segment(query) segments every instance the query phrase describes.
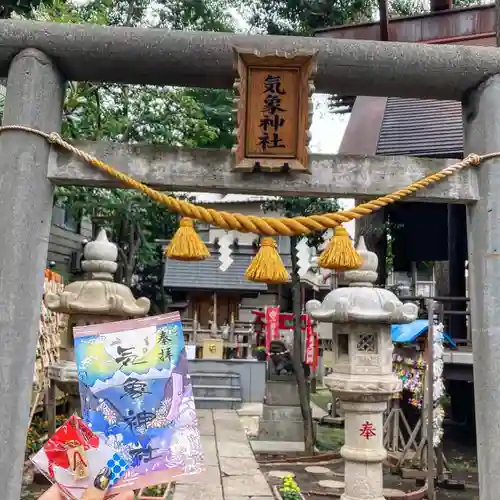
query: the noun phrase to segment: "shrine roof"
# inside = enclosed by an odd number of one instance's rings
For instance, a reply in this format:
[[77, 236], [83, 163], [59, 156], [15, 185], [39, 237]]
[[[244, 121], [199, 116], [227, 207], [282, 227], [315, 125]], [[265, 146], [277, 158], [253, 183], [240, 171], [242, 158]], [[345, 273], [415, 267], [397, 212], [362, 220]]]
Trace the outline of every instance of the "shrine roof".
[[[458, 158], [463, 157], [463, 132], [461, 103], [457, 101], [440, 101], [425, 99], [368, 97], [361, 96], [356, 99], [339, 151], [343, 154], [424, 156]], [[490, 4], [435, 12], [429, 12], [415, 16], [389, 19], [389, 39], [394, 42], [417, 42], [425, 44], [496, 47], [495, 26], [495, 4]], [[317, 30], [316, 36], [343, 39], [370, 40], [380, 40], [380, 26], [378, 22], [355, 24]]]
[[463, 153], [463, 132], [461, 103], [456, 101], [447, 101], [389, 98], [388, 97], [376, 151], [377, 155], [401, 155], [445, 157], [461, 157]]
[[[231, 254], [233, 262], [227, 271], [220, 271], [219, 251], [212, 245], [207, 245], [211, 254], [209, 258], [203, 261], [195, 262], [188, 262], [166, 259], [163, 282], [164, 288], [177, 289], [186, 289], [261, 292], [267, 291], [267, 285], [246, 280], [244, 274], [255, 254], [255, 248], [242, 246]], [[285, 266], [290, 269], [290, 256], [281, 254]]]

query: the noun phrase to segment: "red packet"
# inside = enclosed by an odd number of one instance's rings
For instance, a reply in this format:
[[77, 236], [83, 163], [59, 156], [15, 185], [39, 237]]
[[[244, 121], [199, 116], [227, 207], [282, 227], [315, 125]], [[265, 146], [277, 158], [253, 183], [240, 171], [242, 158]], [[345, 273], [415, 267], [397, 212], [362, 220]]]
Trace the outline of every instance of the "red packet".
[[[44, 446], [32, 459], [35, 466], [53, 482], [57, 483], [68, 498], [79, 500], [85, 490], [92, 485], [95, 477], [105, 466], [112, 469], [111, 486], [128, 470], [130, 464], [116, 453], [113, 449], [100, 440], [78, 416], [72, 416], [56, 432], [47, 442]], [[112, 486], [109, 493], [112, 494]]]

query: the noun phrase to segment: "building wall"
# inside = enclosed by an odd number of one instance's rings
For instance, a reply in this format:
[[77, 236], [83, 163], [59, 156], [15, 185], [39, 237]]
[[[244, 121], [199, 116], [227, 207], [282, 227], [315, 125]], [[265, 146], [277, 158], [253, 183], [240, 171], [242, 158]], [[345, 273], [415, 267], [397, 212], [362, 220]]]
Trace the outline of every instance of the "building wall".
[[243, 297], [240, 303], [239, 320], [242, 321], [250, 322], [254, 320], [254, 315], [252, 314], [252, 310], [261, 309], [265, 308], [267, 306], [271, 306], [278, 305], [279, 297], [278, 292], [271, 292], [269, 293], [261, 293], [255, 297]]
[[197, 359], [188, 361], [189, 374], [196, 374], [201, 375], [204, 373], [221, 373], [225, 374], [230, 373], [236, 373], [240, 375], [241, 396], [243, 403], [262, 403], [264, 399], [266, 383], [266, 363], [253, 360], [232, 360], [228, 361], [224, 360]]
[[65, 217], [64, 210], [58, 207], [54, 207], [52, 222], [50, 233], [47, 260], [47, 265], [51, 262], [55, 262], [55, 270], [64, 277], [66, 281], [73, 277], [72, 266], [72, 256], [74, 252], [82, 252], [82, 241], [85, 239], [89, 240], [92, 239], [92, 223], [87, 219], [83, 219], [77, 224]]

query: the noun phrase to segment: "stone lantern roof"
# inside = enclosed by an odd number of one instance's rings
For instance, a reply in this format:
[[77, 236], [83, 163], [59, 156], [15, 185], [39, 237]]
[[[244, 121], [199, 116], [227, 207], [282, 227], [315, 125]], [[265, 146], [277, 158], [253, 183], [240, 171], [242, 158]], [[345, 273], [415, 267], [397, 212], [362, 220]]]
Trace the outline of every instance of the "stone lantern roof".
[[113, 281], [113, 275], [117, 269], [117, 259], [118, 251], [116, 245], [108, 241], [105, 229], [101, 229], [95, 241], [87, 243], [84, 248], [84, 259], [82, 263], [82, 269], [86, 272], [85, 281], [76, 281], [67, 285], [62, 293], [55, 294], [47, 293], [45, 297], [46, 306], [53, 311], [69, 314], [83, 314], [105, 316], [130, 317], [142, 317], [148, 313], [150, 306], [149, 299], [142, 297], [136, 300], [128, 286]]
[[358, 323], [370, 323], [397, 324], [410, 323], [417, 318], [418, 308], [415, 304], [403, 304], [394, 293], [383, 288], [378, 288], [373, 285], [377, 278], [377, 271], [378, 259], [376, 254], [367, 250], [363, 237], [361, 236], [357, 249], [363, 260], [363, 264], [359, 269], [344, 272], [345, 281], [349, 283], [348, 287], [338, 288], [327, 294], [322, 303], [316, 300], [308, 301], [307, 310], [313, 319], [320, 322], [341, 323], [349, 322]]

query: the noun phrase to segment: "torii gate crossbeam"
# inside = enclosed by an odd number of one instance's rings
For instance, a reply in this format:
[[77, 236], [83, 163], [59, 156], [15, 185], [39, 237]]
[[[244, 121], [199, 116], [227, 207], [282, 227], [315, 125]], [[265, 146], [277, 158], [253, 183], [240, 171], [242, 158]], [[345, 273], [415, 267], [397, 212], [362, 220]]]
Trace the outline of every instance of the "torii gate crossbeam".
[[[492, 48], [366, 42], [343, 40], [253, 36], [205, 33], [184, 33], [155, 30], [0, 21], [0, 75], [9, 73], [3, 124], [28, 126], [47, 132], [60, 131], [64, 79], [230, 88], [233, 79], [232, 46], [262, 49], [316, 48], [320, 50], [317, 83], [318, 91], [346, 93], [350, 95], [375, 95], [464, 100], [465, 152], [486, 153], [500, 151], [500, 50]], [[53, 163], [49, 145], [40, 137], [21, 131], [5, 131], [0, 137], [0, 302], [0, 482], [3, 489], [2, 500], [18, 500], [19, 496], [36, 346], [39, 312], [52, 209], [52, 187], [46, 172], [51, 163], [51, 178], [72, 182], [68, 164]], [[500, 408], [500, 188], [500, 159], [484, 162], [474, 176], [472, 190], [456, 191], [450, 198], [456, 203], [461, 195], [468, 203], [470, 272], [478, 447], [481, 500], [497, 500], [500, 489], [500, 447], [496, 446]], [[248, 188], [244, 177], [225, 172], [217, 178], [216, 189], [261, 193], [258, 184]], [[128, 174], [144, 177], [144, 164], [131, 162]], [[74, 175], [76, 184], [86, 178], [95, 186], [100, 181], [80, 171]], [[308, 192], [307, 183], [297, 181], [303, 194]], [[156, 178], [159, 184], [169, 184], [169, 179]], [[377, 192], [372, 186], [365, 187], [360, 191]], [[366, 176], [365, 183], [372, 184], [374, 177]], [[288, 192], [294, 189], [288, 178]], [[383, 179], [383, 170], [376, 175]]]
[[159, 29], [116, 27], [2, 20], [0, 24], [0, 76], [6, 76], [9, 64], [15, 54], [28, 47], [38, 49], [53, 59], [64, 76], [70, 80], [217, 88], [232, 88], [235, 75], [233, 64], [233, 46], [269, 51], [318, 50], [318, 69], [314, 79], [317, 92], [348, 95], [404, 97], [450, 100], [461, 100], [464, 94], [485, 78], [496, 73], [500, 65], [500, 52], [490, 47], [383, 42], [326, 38], [316, 38], [177, 31]]

